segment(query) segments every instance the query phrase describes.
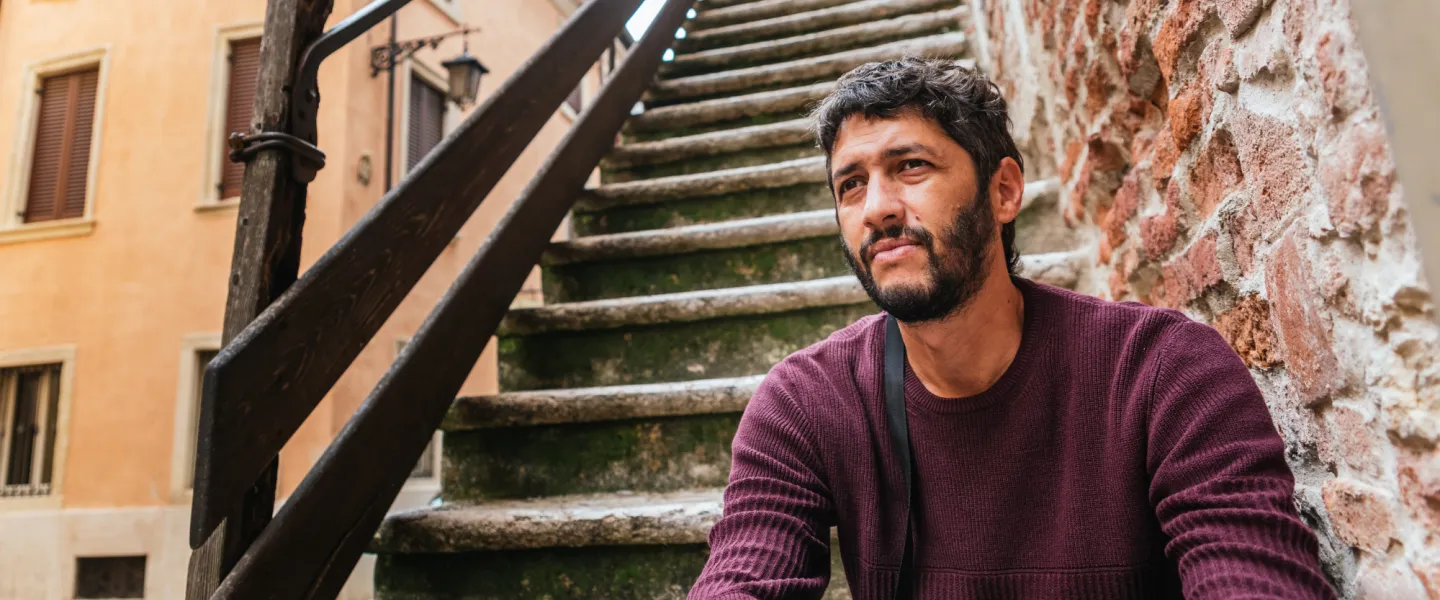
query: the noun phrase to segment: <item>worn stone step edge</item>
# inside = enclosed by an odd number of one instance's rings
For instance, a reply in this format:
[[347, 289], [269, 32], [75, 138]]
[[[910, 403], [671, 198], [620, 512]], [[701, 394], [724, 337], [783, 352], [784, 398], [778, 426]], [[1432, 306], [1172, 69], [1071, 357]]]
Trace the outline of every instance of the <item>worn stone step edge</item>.
[[444, 431], [459, 431], [673, 416], [741, 412], [765, 375], [742, 377], [648, 384], [510, 392], [484, 396], [462, 397], [456, 400], [441, 427]]
[[908, 15], [785, 38], [719, 48], [681, 55], [661, 66], [661, 75], [713, 68], [721, 68], [734, 63], [774, 62], [829, 50], [835, 51], [873, 41], [922, 35], [951, 24], [960, 25], [969, 14], [969, 8], [961, 6], [933, 12]]
[[933, 9], [950, 7], [957, 4], [957, 0], [862, 0], [818, 10], [794, 13], [761, 20], [688, 32], [686, 38], [677, 42], [677, 53], [683, 53], [702, 48], [707, 49], [727, 45], [727, 40], [777, 39], [783, 37], [879, 20]]
[[853, 2], [856, 0], [760, 0], [744, 4], [701, 11], [686, 23], [687, 32], [696, 31], [789, 15], [798, 12], [806, 12], [823, 9]]
[[624, 144], [616, 147], [602, 160], [601, 167], [615, 169], [674, 162], [702, 156], [711, 156], [758, 149], [798, 145], [809, 143], [813, 140], [808, 121], [804, 119], [793, 119], [786, 121], [724, 130], [647, 142]]
[[543, 256], [541, 264], [547, 266], [681, 254], [709, 250], [738, 248], [806, 239], [836, 234], [838, 230], [833, 209], [816, 210], [679, 227], [583, 237], [551, 244]]
[[385, 554], [408, 553], [448, 553], [480, 551], [644, 545], [700, 544], [722, 513], [722, 489], [704, 489], [660, 494], [618, 493], [566, 496], [472, 504], [451, 504], [389, 514], [372, 541], [370, 551]]
[[696, 6], [697, 10], [701, 12], [752, 3], [760, 1], [761, 0], [701, 0]]
[[963, 31], [897, 41], [871, 47], [843, 51], [827, 55], [784, 62], [658, 81], [645, 92], [645, 99], [649, 101], [663, 100], [667, 101], [732, 92], [779, 84], [837, 76], [863, 64], [915, 55], [942, 58], [958, 57], [967, 51], [967, 36]]
[[719, 318], [777, 313], [818, 307], [850, 305], [869, 301], [853, 275], [797, 282], [790, 282], [558, 304], [529, 308], [512, 309], [501, 323], [499, 335], [510, 336], [565, 331], [576, 331], [687, 322]]
[[1086, 249], [1028, 255], [1021, 253], [1019, 275], [1038, 282], [1070, 290], [1076, 290], [1089, 267], [1092, 254]]
[[[552, 243], [542, 257], [541, 264], [547, 266], [680, 254], [708, 250], [737, 248], [798, 240], [838, 234], [838, 227], [833, 209], [816, 210], [670, 228], [590, 236]], [[1022, 199], [1021, 211], [1028, 210], [1047, 197], [1053, 197], [1059, 190], [1058, 178], [1027, 182]]]
[[825, 181], [824, 157], [809, 157], [764, 165], [741, 167], [693, 174], [679, 175], [627, 182], [607, 184], [586, 190], [574, 205], [574, 210], [581, 212], [594, 212], [618, 206], [655, 203], [664, 200], [719, 195], [754, 189], [776, 188]]
[[651, 108], [628, 120], [624, 130], [631, 133], [658, 131], [766, 115], [800, 111], [827, 94], [834, 89], [835, 82], [822, 82], [809, 85], [713, 99], [698, 102]]

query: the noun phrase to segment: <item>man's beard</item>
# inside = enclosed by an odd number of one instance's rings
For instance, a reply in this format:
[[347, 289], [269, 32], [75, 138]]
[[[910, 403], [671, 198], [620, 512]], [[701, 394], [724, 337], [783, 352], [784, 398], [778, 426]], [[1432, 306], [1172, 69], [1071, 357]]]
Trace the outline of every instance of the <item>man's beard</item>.
[[[993, 213], [985, 186], [980, 186], [970, 206], [960, 211], [951, 225], [940, 232], [944, 245], [943, 254], [937, 251], [935, 235], [923, 228], [897, 225], [875, 232], [861, 244], [858, 260], [842, 236], [842, 244], [846, 260], [867, 293], [880, 308], [902, 322], [913, 323], [940, 320], [963, 309], [977, 295], [989, 273], [989, 249], [995, 233]], [[887, 238], [901, 238], [913, 241], [928, 254], [930, 284], [894, 284], [881, 289], [874, 281], [869, 250], [874, 243]]]

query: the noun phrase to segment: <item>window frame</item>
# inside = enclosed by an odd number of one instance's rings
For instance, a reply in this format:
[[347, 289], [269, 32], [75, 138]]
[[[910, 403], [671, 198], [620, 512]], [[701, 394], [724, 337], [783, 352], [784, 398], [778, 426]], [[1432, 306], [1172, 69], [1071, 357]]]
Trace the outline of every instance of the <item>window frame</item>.
[[221, 349], [221, 333], [188, 333], [181, 341], [173, 433], [170, 490], [171, 501], [176, 504], [190, 504], [193, 496], [192, 478], [194, 445], [198, 436], [198, 425], [200, 406], [201, 377], [200, 352], [217, 351]]
[[[19, 118], [6, 177], [8, 184], [0, 194], [0, 244], [89, 234], [93, 232], [97, 173], [99, 168], [102, 142], [111, 48], [108, 44], [28, 63], [24, 68], [20, 87]], [[36, 91], [44, 79], [95, 67], [98, 71], [95, 106], [91, 129], [89, 157], [86, 173], [85, 208], [80, 217], [25, 223], [18, 213], [24, 209], [29, 188], [40, 106]]]
[[397, 86], [396, 84], [395, 113], [397, 124], [392, 152], [394, 159], [391, 166], [393, 179], [397, 183], [409, 173], [408, 152], [410, 129], [410, 100], [412, 91], [411, 87], [414, 77], [419, 77], [445, 95], [445, 111], [442, 120], [442, 139], [453, 131], [460, 121], [460, 111], [450, 99], [450, 93], [448, 77], [430, 66], [411, 57], [408, 57], [396, 67]]
[[225, 140], [228, 135], [226, 125], [230, 85], [231, 66], [228, 59], [231, 46], [234, 42], [257, 38], [261, 36], [263, 29], [263, 21], [249, 21], [216, 27], [212, 52], [211, 78], [207, 95], [207, 106], [204, 155], [206, 163], [202, 185], [195, 207], [196, 211], [226, 210], [238, 207], [240, 197], [221, 198], [220, 184], [223, 176], [223, 162], [228, 160], [224, 149]]
[[[63, 498], [71, 406], [76, 348], [73, 344], [56, 346], [0, 351], [0, 369], [55, 364], [61, 365], [58, 377], [59, 393], [57, 408], [56, 428], [50, 489], [47, 495], [6, 497], [0, 496], [0, 511], [19, 510], [32, 510], [42, 508], [60, 508]], [[8, 385], [1, 393], [9, 393]]]

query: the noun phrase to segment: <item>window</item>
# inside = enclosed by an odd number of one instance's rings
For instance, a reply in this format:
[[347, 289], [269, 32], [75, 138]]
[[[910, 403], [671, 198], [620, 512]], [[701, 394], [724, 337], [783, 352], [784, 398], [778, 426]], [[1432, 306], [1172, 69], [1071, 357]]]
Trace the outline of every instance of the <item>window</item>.
[[253, 113], [253, 105], [257, 86], [260, 61], [260, 37], [230, 40], [227, 56], [228, 74], [225, 99], [225, 128], [219, 142], [221, 146], [219, 156], [222, 163], [219, 167], [221, 175], [218, 184], [219, 199], [235, 198], [240, 195], [245, 163], [231, 162], [228, 157], [228, 138], [231, 132], [246, 132], [249, 128]]
[[134, 556], [94, 557], [80, 557], [76, 559], [76, 577], [74, 599], [102, 599], [143, 598], [146, 566], [146, 555]]
[[60, 363], [0, 369], [0, 497], [43, 496], [50, 494], [54, 470], [60, 391]]
[[187, 335], [181, 340], [172, 446], [172, 459], [170, 485], [171, 501], [178, 504], [189, 504], [193, 487], [195, 457], [205, 369], [219, 353], [221, 338], [219, 333], [197, 333]]
[[84, 70], [44, 77], [35, 91], [39, 95], [28, 185], [22, 216], [23, 223], [31, 223], [84, 217], [86, 205], [86, 190], [99, 79], [99, 67], [93, 67]]
[[440, 142], [444, 135], [445, 116], [447, 108], [446, 94], [420, 76], [412, 73], [410, 87], [406, 164], [407, 170], [412, 169]]

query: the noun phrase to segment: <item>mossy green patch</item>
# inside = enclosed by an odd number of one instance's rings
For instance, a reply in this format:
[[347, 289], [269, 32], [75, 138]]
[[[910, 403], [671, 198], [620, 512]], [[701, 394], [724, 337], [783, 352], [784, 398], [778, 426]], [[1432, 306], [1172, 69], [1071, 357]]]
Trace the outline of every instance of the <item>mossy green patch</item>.
[[807, 114], [804, 110], [787, 110], [770, 112], [739, 118], [650, 131], [625, 133], [623, 139], [625, 143], [649, 141], [737, 128], [746, 126], [766, 124], [802, 118]]
[[577, 235], [592, 235], [656, 229], [822, 209], [834, 208], [834, 201], [823, 183], [811, 183], [783, 188], [756, 189], [730, 194], [680, 199], [649, 204], [622, 206], [596, 212], [573, 212], [572, 219]]
[[820, 150], [813, 144], [806, 144], [772, 148], [754, 149], [736, 153], [712, 154], [672, 162], [634, 167], [620, 170], [602, 170], [602, 183], [616, 183], [670, 176], [709, 172], [742, 167], [767, 165], [802, 158], [821, 156]]
[[546, 302], [552, 303], [647, 295], [816, 279], [849, 273], [837, 235], [826, 236], [755, 246], [613, 261], [580, 263], [543, 268], [543, 286]]
[[549, 333], [500, 339], [499, 374], [500, 388], [507, 391], [647, 383], [763, 374], [789, 354], [817, 342], [833, 332], [876, 310], [870, 302], [856, 304], [816, 308], [777, 313], [613, 329]]
[[447, 502], [621, 491], [663, 492], [694, 488], [724, 487], [730, 469], [730, 445], [739, 417], [739, 413], [697, 415], [589, 423], [491, 429], [447, 433], [444, 441], [443, 496]]
[[708, 556], [708, 548], [703, 544], [660, 546], [616, 546], [424, 555], [379, 555], [376, 569], [375, 586], [377, 600], [460, 600], [571, 599], [628, 600], [682, 599], [697, 578]]

